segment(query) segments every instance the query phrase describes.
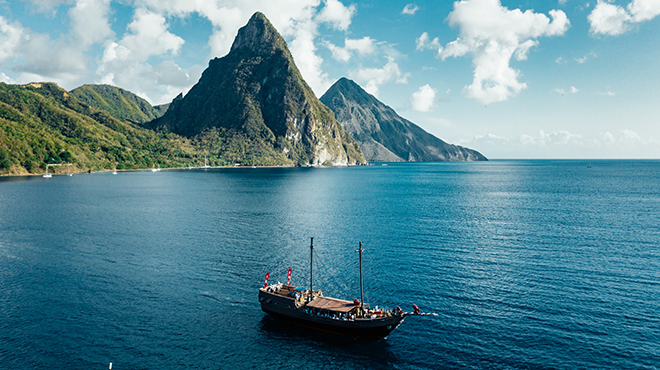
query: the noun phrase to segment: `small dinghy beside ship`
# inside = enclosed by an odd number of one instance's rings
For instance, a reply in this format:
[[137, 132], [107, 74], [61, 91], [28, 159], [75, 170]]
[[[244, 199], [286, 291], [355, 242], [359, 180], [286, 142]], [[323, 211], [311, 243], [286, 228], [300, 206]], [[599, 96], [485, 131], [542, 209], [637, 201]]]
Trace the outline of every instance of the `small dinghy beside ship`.
[[296, 287], [290, 285], [291, 269], [289, 269], [287, 286], [281, 283], [268, 285], [270, 272], [266, 276], [263, 288], [259, 288], [259, 299], [263, 311], [273, 316], [294, 324], [310, 328], [353, 337], [384, 338], [392, 331], [409, 315], [432, 315], [421, 313], [417, 306], [413, 305], [414, 313], [403, 312], [399, 307], [389, 310], [377, 307], [371, 308], [363, 302], [362, 263], [362, 243], [359, 244], [360, 270], [360, 300], [349, 301], [323, 296], [320, 290], [313, 290], [313, 237], [310, 246], [310, 287]]

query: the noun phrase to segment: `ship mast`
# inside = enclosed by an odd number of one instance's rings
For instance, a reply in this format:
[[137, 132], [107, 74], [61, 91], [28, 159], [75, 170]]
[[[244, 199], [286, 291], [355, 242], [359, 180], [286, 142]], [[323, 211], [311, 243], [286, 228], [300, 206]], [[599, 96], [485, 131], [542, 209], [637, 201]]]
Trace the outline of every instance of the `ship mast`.
[[311, 237], [310, 248], [310, 295], [313, 299], [313, 247], [313, 237]]
[[363, 251], [361, 242], [359, 242], [359, 251], [358, 249], [359, 254], [360, 284], [360, 293], [361, 299], [360, 297], [361, 306], [360, 306], [362, 313], [363, 311], [364, 302], [363, 295], [363, 287], [362, 266], [362, 253]]

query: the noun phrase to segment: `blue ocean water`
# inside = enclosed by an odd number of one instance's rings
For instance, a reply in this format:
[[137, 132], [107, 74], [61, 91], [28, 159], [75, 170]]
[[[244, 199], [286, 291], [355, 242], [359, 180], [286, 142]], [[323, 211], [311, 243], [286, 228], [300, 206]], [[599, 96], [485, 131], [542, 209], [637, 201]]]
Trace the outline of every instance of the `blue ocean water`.
[[[108, 369], [169, 369], [290, 368], [333, 369], [660, 369], [660, 161], [591, 161], [542, 161], [493, 161], [485, 163], [405, 163], [349, 168], [227, 169], [148, 172], [0, 179], [0, 369]], [[411, 303], [438, 316], [408, 318], [385, 340], [359, 340], [320, 334], [280, 322], [261, 312], [256, 293], [268, 271], [272, 280], [286, 281], [286, 271], [292, 266], [294, 285], [309, 284], [309, 237], [315, 237], [314, 285], [327, 295], [350, 300], [359, 296], [357, 247], [360, 240], [365, 246], [365, 301], [411, 311]]]

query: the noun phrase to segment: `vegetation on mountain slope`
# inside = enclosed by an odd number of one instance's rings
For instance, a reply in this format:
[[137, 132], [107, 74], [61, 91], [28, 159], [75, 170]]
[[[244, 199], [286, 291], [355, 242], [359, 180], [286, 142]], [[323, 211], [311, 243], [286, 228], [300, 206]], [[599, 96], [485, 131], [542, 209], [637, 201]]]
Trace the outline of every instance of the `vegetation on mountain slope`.
[[310, 87], [306, 84], [294, 62], [284, 40], [262, 13], [255, 13], [246, 26], [240, 29], [228, 55], [211, 60], [199, 81], [186, 95], [176, 98], [162, 117], [145, 125], [149, 127], [166, 129], [194, 140], [213, 143], [211, 150], [229, 158], [240, 158], [260, 164], [301, 165], [348, 165], [365, 163], [359, 146], [334, 118], [334, 114], [317, 99]]
[[136, 95], [120, 88], [108, 85], [84, 85], [71, 91], [70, 94], [75, 97], [81, 102], [107, 112], [120, 119], [139, 124], [151, 121], [161, 116], [165, 111], [156, 107], [152, 107], [150, 103]]
[[165, 167], [185, 166], [203, 157], [203, 151], [198, 150], [186, 139], [174, 134], [147, 130], [136, 125], [119, 119], [107, 112], [84, 103], [65, 90], [52, 83], [35, 83], [27, 85], [11, 85], [0, 83], [0, 174], [13, 174], [44, 173], [47, 164], [56, 165], [72, 164], [68, 169], [64, 166], [49, 168], [49, 172], [65, 172], [69, 170], [74, 172], [108, 170], [115, 167], [128, 169], [147, 168], [155, 164]]

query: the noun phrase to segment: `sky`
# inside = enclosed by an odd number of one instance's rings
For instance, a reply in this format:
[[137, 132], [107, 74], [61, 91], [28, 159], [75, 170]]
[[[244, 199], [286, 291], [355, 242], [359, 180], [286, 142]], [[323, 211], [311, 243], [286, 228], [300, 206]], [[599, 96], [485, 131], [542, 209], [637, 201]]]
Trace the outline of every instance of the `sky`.
[[460, 1], [283, 0], [0, 0], [0, 82], [19, 84], [48, 81], [70, 90], [85, 84], [110, 84], [134, 92], [155, 105], [169, 102], [181, 92], [185, 93], [197, 82], [210, 59], [227, 55], [237, 31], [257, 10], [265, 14], [284, 37], [305, 80], [319, 97], [338, 79], [347, 76], [403, 116], [444, 141], [476, 149], [490, 159], [547, 158], [660, 158], [660, 0], [569, 0], [547, 1], [464, 0]]

